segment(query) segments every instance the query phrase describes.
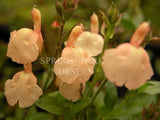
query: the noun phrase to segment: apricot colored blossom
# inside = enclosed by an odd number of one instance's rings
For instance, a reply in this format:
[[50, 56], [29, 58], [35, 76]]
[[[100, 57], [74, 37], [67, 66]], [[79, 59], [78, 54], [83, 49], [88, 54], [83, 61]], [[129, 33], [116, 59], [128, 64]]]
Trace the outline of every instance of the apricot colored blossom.
[[[83, 29], [82, 26], [76, 26], [72, 31], [70, 35], [66, 46], [63, 50], [60, 58], [55, 62], [54, 66], [54, 70], [57, 77], [59, 81], [56, 82], [59, 84], [59, 90], [62, 95], [67, 99], [69, 100], [76, 101], [81, 98], [81, 92], [85, 91], [84, 90], [85, 82], [89, 80], [90, 77], [93, 73], [94, 66], [96, 61], [92, 58], [90, 56], [87, 52], [80, 48], [74, 47], [76, 41], [79, 34], [81, 34]], [[81, 91], [81, 87], [83, 88]]]
[[87, 31], [85, 31], [80, 35], [79, 36], [76, 42], [75, 47], [79, 47], [83, 49], [91, 56], [96, 56], [102, 52], [104, 43], [104, 40], [102, 36], [98, 34], [99, 32], [99, 23], [97, 15], [94, 12], [93, 15], [91, 17], [91, 32]]
[[64, 82], [61, 84], [59, 90], [62, 95], [63, 96], [68, 100], [75, 101], [79, 100], [81, 98], [83, 91], [84, 93], [85, 87], [85, 82], [82, 83], [77, 80], [73, 83], [72, 84], [68, 84]]
[[23, 108], [28, 107], [34, 104], [35, 101], [39, 99], [39, 98], [42, 94], [42, 90], [41, 89], [37, 84], [37, 80], [33, 73], [32, 72], [28, 72], [23, 71], [16, 73], [13, 77], [13, 78], [6, 81], [5, 86], [5, 95], [9, 104], [9, 105], [13, 106], [18, 102], [20, 107]]
[[62, 54], [60, 58], [56, 61], [54, 66], [54, 70], [58, 78], [62, 80], [62, 81], [66, 83], [71, 84], [78, 79], [78, 81], [83, 82], [87, 82], [91, 75], [94, 71], [93, 70], [95, 62], [95, 60], [88, 55], [83, 49], [79, 48], [72, 48], [66, 47], [62, 52]]
[[144, 22], [139, 26], [133, 35], [131, 40], [130, 43], [125, 43], [120, 45], [116, 48], [106, 50], [103, 57], [103, 61], [102, 65], [104, 72], [105, 76], [112, 82], [116, 84], [114, 85], [121, 86], [125, 85], [129, 90], [136, 89], [142, 85], [153, 75], [153, 71], [149, 60], [149, 57], [146, 51], [141, 47], [140, 46], [149, 30], [149, 26], [148, 23]]
[[7, 56], [9, 57], [15, 62], [22, 64], [24, 64], [32, 62], [36, 60], [40, 51], [42, 50], [43, 40], [41, 33], [41, 15], [39, 10], [35, 8], [34, 7], [31, 13], [34, 23], [34, 30], [27, 28], [21, 28], [20, 30], [11, 32], [11, 35], [10, 40], [8, 45]]

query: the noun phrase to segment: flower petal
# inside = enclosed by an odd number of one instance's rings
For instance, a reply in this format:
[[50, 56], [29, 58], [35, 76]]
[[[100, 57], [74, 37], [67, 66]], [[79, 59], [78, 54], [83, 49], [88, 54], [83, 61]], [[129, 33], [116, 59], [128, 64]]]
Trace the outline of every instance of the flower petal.
[[34, 104], [35, 101], [38, 100], [40, 95], [42, 95], [42, 91], [40, 87], [37, 84], [37, 80], [35, 76], [31, 73], [26, 72], [22, 71], [17, 73], [12, 77], [14, 78], [10, 80], [10, 79], [6, 81], [5, 86], [5, 94], [8, 102], [11, 106], [15, 105], [19, 100], [19, 105], [21, 108], [28, 107]]
[[68, 100], [74, 101], [74, 102], [80, 99], [81, 98], [81, 94], [84, 92], [85, 88], [85, 83], [80, 83], [79, 80], [76, 80], [75, 82], [71, 84], [63, 83], [60, 85], [59, 90], [62, 96], [63, 96]]
[[39, 37], [39, 35], [37, 33], [30, 29], [26, 28], [23, 28], [19, 30], [15, 33], [14, 38], [12, 35], [10, 41], [8, 45], [8, 49], [7, 54], [8, 57], [12, 58], [12, 60], [18, 63], [24, 64], [32, 62], [36, 60], [38, 56], [39, 53], [37, 44], [36, 43]]
[[91, 56], [96, 56], [101, 53], [103, 49], [104, 41], [103, 37], [101, 35], [89, 32], [83, 32], [78, 38], [76, 43], [75, 46], [75, 47], [79, 47], [83, 49]]
[[62, 56], [55, 62], [54, 66], [54, 70], [58, 78], [65, 82], [69, 84], [71, 84], [77, 79], [81, 80], [81, 82], [88, 81], [88, 80], [93, 73], [93, 69], [95, 64], [95, 60], [92, 58], [85, 52], [82, 49], [78, 48], [72, 48], [66, 47], [62, 52]]
[[102, 65], [105, 75], [107, 78], [118, 86], [121, 86], [125, 84], [125, 86], [129, 89], [135, 89], [139, 87], [145, 83], [153, 74], [152, 68], [150, 64], [148, 55], [147, 54], [143, 48], [136, 48], [129, 44], [123, 44], [114, 49], [110, 49], [105, 51], [103, 58], [103, 63]]

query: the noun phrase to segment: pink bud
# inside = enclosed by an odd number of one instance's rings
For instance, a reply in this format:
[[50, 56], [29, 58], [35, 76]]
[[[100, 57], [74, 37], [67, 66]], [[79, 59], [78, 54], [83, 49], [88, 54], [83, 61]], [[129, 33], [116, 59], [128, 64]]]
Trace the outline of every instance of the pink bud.
[[52, 27], [60, 27], [59, 23], [56, 21], [55, 20], [52, 24]]

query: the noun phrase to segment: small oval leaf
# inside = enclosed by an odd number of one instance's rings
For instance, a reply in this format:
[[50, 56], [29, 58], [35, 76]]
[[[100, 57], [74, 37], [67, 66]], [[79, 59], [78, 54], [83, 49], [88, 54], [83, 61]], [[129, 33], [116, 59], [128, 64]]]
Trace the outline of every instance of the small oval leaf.
[[54, 97], [48, 96], [46, 96], [41, 98], [37, 101], [36, 102], [35, 104], [42, 109], [43, 109], [51, 113], [58, 115], [60, 115], [64, 113], [63, 104], [63, 103], [56, 98]]

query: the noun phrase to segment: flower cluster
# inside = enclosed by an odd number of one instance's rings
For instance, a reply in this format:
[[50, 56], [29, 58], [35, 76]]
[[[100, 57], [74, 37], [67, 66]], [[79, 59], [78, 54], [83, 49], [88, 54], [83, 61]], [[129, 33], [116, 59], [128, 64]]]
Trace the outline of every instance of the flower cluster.
[[40, 51], [42, 50], [43, 40], [41, 33], [41, 15], [39, 10], [35, 8], [32, 9], [31, 13], [34, 23], [34, 30], [27, 28], [23, 28], [17, 31], [15, 31], [11, 32], [11, 35], [10, 40], [8, 45], [7, 56], [11, 58], [12, 60], [13, 61], [24, 65], [24, 67], [25, 71], [22, 71], [15, 74], [12, 79], [7, 80], [5, 84], [5, 93], [8, 103], [12, 106], [16, 104], [19, 100], [19, 106], [23, 108], [26, 107], [28, 107], [34, 104], [35, 101], [42, 95], [42, 91], [40, 87], [37, 84], [37, 80], [33, 73], [32, 72], [32, 66], [31, 62], [35, 61], [37, 58]]
[[[83, 31], [83, 24], [75, 26], [72, 30], [69, 37], [65, 47], [62, 51], [60, 58], [55, 62], [54, 66], [54, 70], [56, 77], [56, 82], [59, 87], [59, 93], [67, 99], [72, 101], [76, 101], [80, 99], [85, 89], [85, 85], [86, 83], [94, 72], [94, 67], [97, 61], [91, 57], [101, 54], [103, 55], [103, 61], [101, 65], [104, 71], [105, 77], [116, 85], [121, 86], [125, 85], [129, 90], [136, 89], [142, 85], [153, 75], [153, 71], [149, 61], [148, 55], [144, 49], [140, 46], [149, 30], [149, 24], [146, 22], [142, 23], [135, 32], [132, 37], [130, 43], [125, 43], [120, 45], [116, 48], [109, 49], [105, 50], [104, 43], [108, 42], [99, 34], [99, 22], [98, 17], [94, 12], [91, 18], [91, 31]], [[25, 71], [22, 71], [15, 74], [12, 79], [7, 80], [5, 84], [5, 93], [8, 103], [12, 106], [16, 104], [19, 100], [19, 107], [27, 107], [32, 105], [42, 94], [42, 90], [37, 84], [37, 80], [32, 71], [32, 66], [31, 62], [35, 61], [38, 56], [40, 51], [42, 50], [43, 40], [41, 33], [41, 15], [38, 9], [34, 8], [31, 13], [34, 21], [34, 30], [26, 28], [11, 32], [10, 40], [8, 46], [7, 56], [11, 58], [13, 61], [24, 65]], [[60, 28], [58, 27], [60, 26], [56, 21], [51, 26]]]
[[96, 56], [101, 53], [103, 48], [104, 40], [102, 36], [98, 34], [99, 32], [99, 21], [97, 16], [94, 12], [91, 18], [91, 32], [86, 32], [88, 31], [83, 32], [83, 26], [76, 26], [72, 31], [64, 49], [63, 50], [60, 58], [56, 61], [54, 66], [54, 70], [58, 78], [57, 81], [59, 84], [59, 90], [62, 95], [67, 99], [69, 100], [76, 101], [81, 98], [81, 95], [84, 91], [85, 86], [85, 82], [87, 82], [92, 74], [94, 73], [93, 69], [96, 62], [92, 57], [92, 56]]
[[[87, 52], [81, 48], [76, 47], [74, 46], [76, 42], [78, 36], [82, 33], [83, 29], [83, 27], [81, 26], [77, 26], [75, 27], [74, 27], [70, 35], [66, 46], [63, 50], [60, 58], [56, 61], [54, 66], [54, 70], [58, 78], [58, 81], [61, 81], [59, 85], [59, 89], [61, 94], [67, 99], [69, 100], [76, 101], [81, 98], [81, 93], [85, 92], [84, 91], [85, 86], [85, 82], [87, 82], [92, 74], [93, 74], [93, 69], [95, 64], [95, 60], [89, 56]], [[69, 71], [66, 73], [61, 71]]]

